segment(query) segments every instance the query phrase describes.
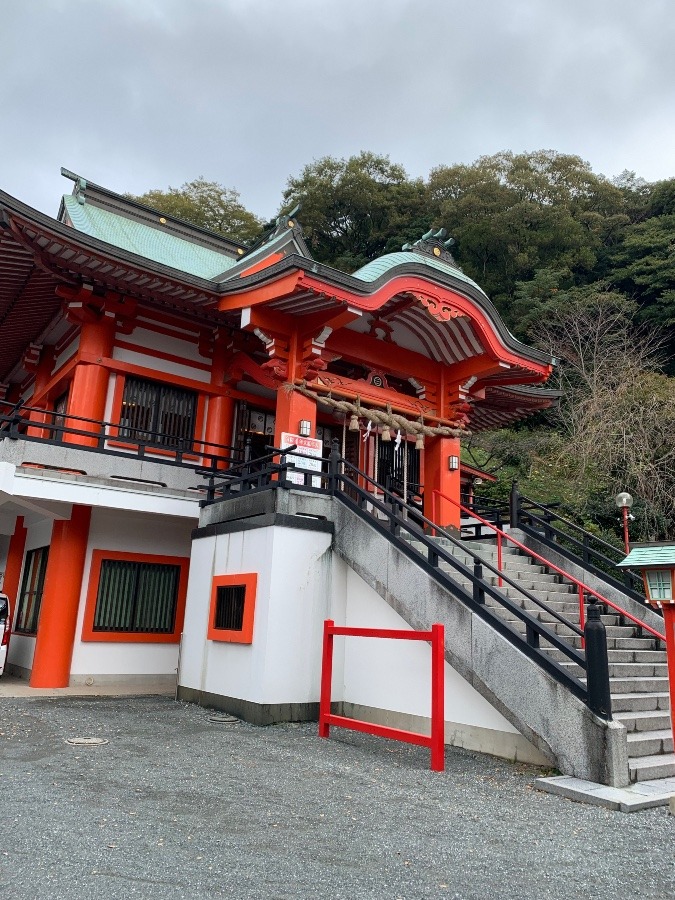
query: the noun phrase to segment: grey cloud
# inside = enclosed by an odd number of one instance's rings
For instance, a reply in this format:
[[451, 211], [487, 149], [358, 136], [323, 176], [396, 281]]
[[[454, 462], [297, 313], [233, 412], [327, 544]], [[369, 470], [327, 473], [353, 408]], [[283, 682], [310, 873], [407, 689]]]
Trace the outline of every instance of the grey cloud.
[[64, 185], [57, 172], [62, 164], [114, 189], [133, 192], [179, 184], [200, 174], [241, 190], [243, 201], [261, 216], [275, 213], [287, 177], [320, 155], [349, 155], [365, 148], [388, 154], [415, 175], [425, 175], [433, 165], [469, 162], [487, 152], [549, 148], [580, 154], [608, 176], [630, 167], [648, 179], [671, 177], [675, 80], [674, 30], [669, 4], [656, 0], [638, 5], [621, 0], [485, 0], [471, 4], [447, 0], [341, 0], [340, 4], [313, 0], [106, 0], [13, 0], [2, 6], [0, 71], [1, 187], [53, 215]]

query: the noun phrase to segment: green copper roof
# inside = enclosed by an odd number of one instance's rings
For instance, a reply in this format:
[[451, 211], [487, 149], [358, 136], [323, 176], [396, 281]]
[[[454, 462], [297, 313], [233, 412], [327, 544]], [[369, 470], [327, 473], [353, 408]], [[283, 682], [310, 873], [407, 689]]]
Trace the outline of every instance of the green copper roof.
[[368, 282], [373, 282], [396, 266], [413, 263], [422, 264], [451, 276], [473, 286], [485, 294], [480, 287], [471, 279], [458, 269], [447, 263], [425, 254], [409, 251], [401, 251], [384, 255], [368, 263], [360, 269], [353, 273], [353, 277]]
[[65, 195], [64, 202], [67, 212], [75, 228], [79, 231], [132, 253], [186, 273], [206, 279], [212, 279], [237, 263], [237, 259], [167, 233], [159, 228], [154, 228], [102, 209], [89, 203], [80, 204], [75, 196]]
[[649, 567], [664, 567], [675, 566], [675, 544], [659, 544], [655, 545], [638, 546], [631, 549], [627, 557], [617, 565], [621, 567], [630, 567], [634, 568]]

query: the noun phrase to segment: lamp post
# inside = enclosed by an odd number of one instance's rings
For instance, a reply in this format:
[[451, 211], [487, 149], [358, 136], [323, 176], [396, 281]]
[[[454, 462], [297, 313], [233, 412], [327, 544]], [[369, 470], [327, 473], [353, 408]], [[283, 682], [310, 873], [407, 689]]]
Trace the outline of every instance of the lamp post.
[[630, 510], [633, 504], [633, 497], [628, 493], [624, 491], [616, 495], [614, 499], [617, 507], [622, 510], [624, 543], [626, 555], [630, 552], [629, 542], [628, 521], [633, 518], [630, 514]]

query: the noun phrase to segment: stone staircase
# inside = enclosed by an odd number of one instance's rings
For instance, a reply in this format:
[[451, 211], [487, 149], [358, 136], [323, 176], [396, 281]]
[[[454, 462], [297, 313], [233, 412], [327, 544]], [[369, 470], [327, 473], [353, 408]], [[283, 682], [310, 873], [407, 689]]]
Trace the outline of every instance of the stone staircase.
[[[639, 628], [609, 609], [601, 618], [606, 627], [607, 635], [613, 719], [625, 727], [627, 734], [630, 780], [634, 782], [675, 776], [675, 759], [670, 718], [666, 653], [661, 643], [648, 634], [640, 634]], [[516, 548], [504, 544], [503, 549], [504, 572], [540, 600], [546, 602], [547, 609], [543, 609], [515, 588], [503, 583], [503, 592], [521, 607], [529, 611], [577, 649], [581, 647], [581, 638], [547, 610], [553, 610], [578, 626], [579, 622], [579, 605], [577, 588], [558, 574], [552, 573]], [[496, 567], [497, 553], [495, 541], [465, 541], [468, 548]], [[583, 670], [564, 656], [562, 652], [542, 641], [541, 647], [556, 661], [583, 680]], [[487, 595], [486, 603], [517, 630], [525, 633], [525, 624]], [[472, 568], [473, 557], [444, 538], [437, 538], [459, 560]], [[471, 589], [470, 581], [457, 578], [460, 583]], [[489, 578], [496, 587], [499, 579], [495, 575]], [[454, 570], [447, 564], [443, 567], [452, 575]], [[484, 577], [491, 576], [486, 568]]]

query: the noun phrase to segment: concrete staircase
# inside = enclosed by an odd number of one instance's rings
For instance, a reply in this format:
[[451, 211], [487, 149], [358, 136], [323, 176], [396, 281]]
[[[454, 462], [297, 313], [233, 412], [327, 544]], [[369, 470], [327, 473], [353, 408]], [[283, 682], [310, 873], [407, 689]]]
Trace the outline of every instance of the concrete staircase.
[[[670, 718], [666, 653], [660, 642], [648, 634], [641, 634], [637, 626], [608, 609], [608, 614], [601, 616], [607, 631], [613, 718], [625, 727], [627, 734], [630, 780], [634, 782], [675, 776], [675, 759]], [[547, 609], [541, 608], [517, 589], [504, 583], [502, 591], [522, 608], [527, 609], [573, 646], [580, 650], [581, 640], [569, 627], [558, 621], [548, 610], [554, 610], [575, 624], [579, 625], [579, 605], [577, 588], [558, 574], [552, 573], [516, 548], [503, 545], [503, 565], [505, 573], [546, 604]], [[497, 553], [495, 541], [465, 541], [466, 546], [496, 567]], [[542, 648], [572, 673], [583, 679], [583, 670], [564, 656], [561, 652], [542, 641]], [[487, 596], [485, 601], [516, 629], [525, 634], [525, 624]], [[473, 566], [473, 556], [440, 537], [440, 542], [467, 566]], [[470, 582], [456, 579], [470, 590]], [[496, 575], [490, 579], [495, 586], [499, 581]], [[446, 564], [447, 571], [452, 575], [453, 569]], [[487, 577], [491, 574], [486, 569], [483, 576]]]

